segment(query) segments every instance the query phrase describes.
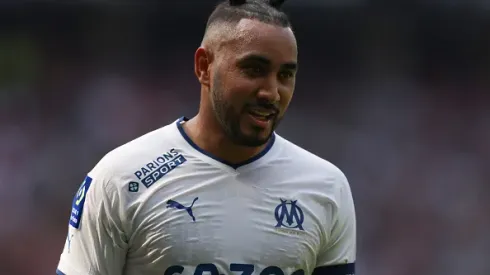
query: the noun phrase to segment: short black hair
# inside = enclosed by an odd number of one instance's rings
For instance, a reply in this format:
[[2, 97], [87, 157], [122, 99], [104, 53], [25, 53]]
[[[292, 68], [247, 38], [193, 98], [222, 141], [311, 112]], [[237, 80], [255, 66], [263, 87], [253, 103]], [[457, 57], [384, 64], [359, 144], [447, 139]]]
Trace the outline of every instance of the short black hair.
[[286, 0], [228, 0], [219, 4], [212, 13], [209, 18], [206, 25], [206, 29], [215, 23], [221, 22], [230, 23], [237, 23], [243, 19], [248, 19], [257, 20], [264, 23], [284, 27], [291, 27], [291, 24], [287, 15], [281, 10], [281, 6]]

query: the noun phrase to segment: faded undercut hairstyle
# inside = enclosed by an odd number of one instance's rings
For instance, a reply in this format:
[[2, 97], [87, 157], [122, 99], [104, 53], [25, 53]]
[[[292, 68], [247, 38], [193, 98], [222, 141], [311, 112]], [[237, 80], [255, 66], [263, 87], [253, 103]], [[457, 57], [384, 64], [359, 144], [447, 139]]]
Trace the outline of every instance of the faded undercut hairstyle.
[[286, 0], [228, 0], [219, 4], [212, 13], [209, 18], [206, 27], [206, 31], [213, 25], [217, 23], [238, 23], [240, 20], [245, 19], [257, 20], [264, 23], [284, 27], [291, 27], [291, 24], [287, 15], [281, 10], [281, 6]]

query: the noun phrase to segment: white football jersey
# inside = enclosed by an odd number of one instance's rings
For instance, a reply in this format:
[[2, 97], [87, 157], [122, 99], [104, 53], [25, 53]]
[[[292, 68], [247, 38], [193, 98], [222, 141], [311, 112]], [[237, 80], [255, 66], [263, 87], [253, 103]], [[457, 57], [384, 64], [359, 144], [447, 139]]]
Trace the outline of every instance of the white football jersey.
[[308, 274], [353, 275], [356, 256], [356, 223], [353, 199], [347, 179], [337, 167], [275, 134], [267, 149], [253, 159], [239, 165], [231, 165], [208, 154], [195, 145], [184, 132], [182, 125], [187, 119], [181, 118], [175, 122], [136, 139], [108, 153], [87, 175], [73, 201], [65, 246], [60, 258], [57, 274], [74, 275], [255, 275], [303, 275]]

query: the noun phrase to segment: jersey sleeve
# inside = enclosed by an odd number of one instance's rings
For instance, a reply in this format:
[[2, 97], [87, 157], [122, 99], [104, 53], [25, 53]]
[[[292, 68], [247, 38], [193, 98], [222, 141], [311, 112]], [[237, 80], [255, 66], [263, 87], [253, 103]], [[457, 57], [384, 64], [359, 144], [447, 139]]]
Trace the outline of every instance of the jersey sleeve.
[[111, 178], [108, 172], [101, 168], [96, 167], [87, 176], [81, 185], [73, 200], [71, 209], [66, 242], [56, 271], [57, 275], [115, 275], [122, 274], [127, 250], [127, 243], [123, 229], [118, 191], [115, 185], [111, 183]]
[[350, 187], [346, 177], [342, 174], [340, 179], [341, 185], [337, 195], [338, 198], [336, 215], [334, 217], [334, 223], [330, 231], [330, 237], [324, 245], [318, 256], [316, 268], [314, 270], [313, 275], [355, 275], [356, 247], [356, 217], [353, 199]]

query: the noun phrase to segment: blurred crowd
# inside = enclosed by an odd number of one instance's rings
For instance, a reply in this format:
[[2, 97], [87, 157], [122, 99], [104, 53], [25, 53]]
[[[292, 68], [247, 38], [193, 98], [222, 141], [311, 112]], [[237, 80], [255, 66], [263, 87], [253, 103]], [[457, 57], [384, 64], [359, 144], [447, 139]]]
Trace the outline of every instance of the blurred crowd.
[[[300, 48], [300, 69], [295, 97], [278, 133], [339, 166], [346, 174], [352, 186], [358, 217], [358, 270], [360, 275], [490, 275], [490, 166], [490, 40], [484, 29], [490, 29], [490, 13], [483, 14], [478, 10], [460, 11], [416, 8], [386, 12], [379, 8], [334, 8], [322, 10], [296, 7], [291, 13]], [[110, 9], [49, 6], [33, 8], [14, 7], [7, 11], [0, 10], [0, 166], [0, 225], [0, 275], [54, 274], [66, 235], [71, 200], [84, 176], [105, 153], [130, 140], [184, 116], [193, 116], [198, 109], [199, 86], [193, 74], [193, 51], [199, 44], [208, 10], [185, 10], [161, 17], [165, 8]], [[172, 24], [189, 24], [176, 29]]]

